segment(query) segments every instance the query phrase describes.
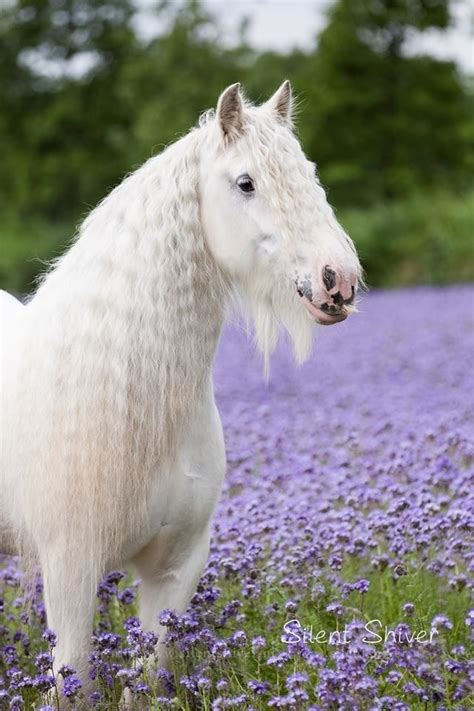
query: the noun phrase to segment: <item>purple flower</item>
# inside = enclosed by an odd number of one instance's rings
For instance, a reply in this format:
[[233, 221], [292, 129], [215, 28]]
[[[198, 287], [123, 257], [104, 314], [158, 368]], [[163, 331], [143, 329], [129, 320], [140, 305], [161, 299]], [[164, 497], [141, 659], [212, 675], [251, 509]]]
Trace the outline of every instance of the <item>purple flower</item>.
[[48, 652], [42, 652], [37, 654], [35, 658], [35, 665], [37, 669], [41, 672], [45, 672], [52, 669], [53, 660], [51, 654]]
[[150, 693], [150, 689], [148, 685], [143, 681], [135, 681], [137, 682], [132, 682], [129, 687], [133, 694], [138, 694], [136, 695], [144, 694], [142, 695], [148, 694]]
[[307, 683], [308, 681], [308, 674], [301, 672], [294, 672], [287, 677], [286, 681], [286, 685], [288, 689], [293, 689]]
[[252, 650], [255, 651], [262, 649], [266, 647], [266, 639], [261, 636], [257, 636], [253, 638], [252, 638], [251, 642]]
[[339, 602], [335, 601], [333, 601], [333, 602], [326, 606], [326, 611], [329, 613], [333, 614], [338, 617], [339, 617], [343, 616], [344, 612], [344, 608]]
[[440, 614], [441, 615], [436, 615], [433, 619], [431, 624], [433, 629], [438, 630], [442, 629], [447, 630], [452, 630], [452, 624], [450, 620], [444, 615]]
[[75, 674], [75, 670], [71, 667], [68, 665], [63, 665], [58, 669], [58, 674], [64, 678], [72, 675]]
[[50, 647], [54, 647], [56, 644], [56, 636], [54, 632], [49, 629], [46, 629], [43, 633], [42, 635], [43, 639], [47, 641], [47, 642]]
[[34, 687], [42, 692], [44, 692], [54, 687], [56, 683], [54, 677], [48, 674], [38, 674], [33, 678], [32, 683]]
[[233, 647], [242, 647], [246, 644], [247, 638], [246, 634], [243, 630], [239, 630], [234, 632], [229, 639], [229, 645]]
[[211, 680], [207, 677], [203, 676], [199, 676], [197, 679], [196, 684], [197, 682], [197, 687], [202, 690], [208, 690], [210, 689], [212, 684]]
[[125, 605], [130, 605], [135, 601], [136, 597], [136, 591], [130, 588], [126, 588], [118, 593], [118, 601]]
[[269, 682], [260, 681], [254, 680], [250, 680], [247, 684], [248, 688], [256, 694], [260, 696], [265, 694], [270, 688]]
[[5, 645], [2, 651], [3, 661], [7, 666], [11, 666], [18, 663], [18, 657], [16, 648], [12, 645]]
[[362, 594], [367, 593], [369, 589], [370, 585], [370, 581], [365, 579], [360, 579], [353, 584], [353, 589], [358, 592]]
[[289, 662], [291, 658], [289, 654], [285, 652], [280, 653], [272, 656], [267, 659], [267, 663], [269, 666], [273, 666], [280, 670], [284, 665]]
[[78, 677], [74, 675], [69, 675], [64, 678], [63, 687], [63, 694], [70, 700], [74, 699], [82, 687], [82, 683]]

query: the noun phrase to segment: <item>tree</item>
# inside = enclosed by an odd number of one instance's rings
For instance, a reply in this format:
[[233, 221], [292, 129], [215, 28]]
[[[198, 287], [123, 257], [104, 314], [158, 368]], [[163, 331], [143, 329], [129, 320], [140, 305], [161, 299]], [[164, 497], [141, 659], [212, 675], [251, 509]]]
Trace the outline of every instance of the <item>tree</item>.
[[303, 126], [303, 137], [311, 153], [318, 158], [323, 178], [331, 186], [335, 203], [363, 204], [381, 198], [391, 198], [408, 193], [418, 187], [426, 187], [437, 184], [467, 182], [463, 155], [466, 145], [465, 132], [469, 117], [466, 94], [455, 64], [428, 57], [409, 57], [406, 53], [407, 42], [414, 32], [432, 28], [445, 29], [449, 22], [449, 0], [339, 0], [329, 10], [329, 24], [319, 37], [318, 47], [298, 79], [304, 88], [312, 119]]
[[189, 0], [178, 5], [166, 3], [157, 8], [162, 24], [167, 28], [150, 42], [143, 53], [127, 65], [122, 88], [129, 104], [135, 107], [130, 137], [129, 161], [136, 164], [180, 136], [196, 123], [199, 115], [207, 109], [215, 107], [217, 97], [226, 85], [239, 80], [238, 60], [234, 54], [221, 45], [215, 20], [196, 0]]
[[3, 109], [0, 127], [0, 147], [6, 159], [0, 171], [2, 195], [7, 207], [12, 206], [25, 214], [39, 212], [53, 218], [71, 213], [72, 205], [84, 207], [97, 199], [98, 193], [106, 189], [123, 168], [116, 149], [117, 135], [126, 134], [130, 119], [120, 95], [123, 66], [137, 50], [137, 41], [131, 25], [134, 9], [130, 0], [17, 0], [3, 9], [0, 24], [0, 64], [2, 68], [0, 99]]

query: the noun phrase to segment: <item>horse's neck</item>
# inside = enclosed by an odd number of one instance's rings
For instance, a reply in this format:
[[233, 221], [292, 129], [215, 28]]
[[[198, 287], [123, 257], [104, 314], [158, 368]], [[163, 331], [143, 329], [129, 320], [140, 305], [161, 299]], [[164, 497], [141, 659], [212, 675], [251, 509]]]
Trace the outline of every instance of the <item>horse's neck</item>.
[[[162, 401], [167, 400], [173, 412], [183, 409], [207, 382], [223, 319], [224, 298], [220, 274], [205, 245], [200, 224], [199, 208], [196, 175], [180, 177], [179, 168], [172, 156], [152, 160], [124, 182], [86, 219], [79, 239], [47, 278], [30, 306], [39, 314], [43, 310], [56, 320], [57, 341], [63, 341], [66, 350], [71, 347], [79, 358], [83, 352], [96, 360], [97, 381], [106, 376], [111, 367], [127, 370], [128, 395], [134, 400], [150, 400], [150, 391], [156, 390]], [[169, 184], [176, 184], [176, 194], [171, 194]], [[170, 169], [175, 175], [166, 174]]]

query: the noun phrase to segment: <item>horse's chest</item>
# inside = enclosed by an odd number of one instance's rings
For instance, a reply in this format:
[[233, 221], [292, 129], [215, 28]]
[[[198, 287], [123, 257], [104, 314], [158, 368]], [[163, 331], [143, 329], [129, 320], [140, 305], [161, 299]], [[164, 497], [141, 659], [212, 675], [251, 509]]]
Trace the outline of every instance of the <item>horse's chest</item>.
[[154, 483], [152, 491], [151, 524], [157, 534], [162, 526], [171, 524], [191, 529], [200, 528], [209, 520], [217, 501], [225, 471], [225, 450], [221, 422], [211, 393], [200, 406], [196, 414], [189, 423], [178, 448], [176, 461], [172, 467], [167, 467], [165, 472], [163, 467], [157, 466], [153, 479]]

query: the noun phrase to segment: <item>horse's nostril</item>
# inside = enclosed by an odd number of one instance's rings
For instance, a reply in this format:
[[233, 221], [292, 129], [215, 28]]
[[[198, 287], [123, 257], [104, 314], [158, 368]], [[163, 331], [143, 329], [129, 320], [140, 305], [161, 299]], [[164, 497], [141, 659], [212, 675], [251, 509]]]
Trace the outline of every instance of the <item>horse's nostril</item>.
[[355, 288], [353, 285], [351, 288], [351, 296], [347, 299], [343, 301], [343, 304], [347, 305], [351, 305], [354, 301], [355, 297]]
[[341, 306], [345, 303], [342, 295], [341, 292], [338, 291], [336, 294], [332, 295], [332, 299], [335, 305], [336, 304], [337, 306]]
[[331, 294], [332, 304], [325, 303], [320, 306], [321, 310], [332, 314], [342, 311], [344, 306], [350, 305], [354, 302], [355, 294], [355, 290], [354, 285], [351, 290], [351, 296], [345, 300], [340, 291], [332, 295]]
[[329, 291], [335, 287], [336, 283], [336, 272], [330, 267], [327, 265], [323, 268], [322, 277], [325, 288]]

